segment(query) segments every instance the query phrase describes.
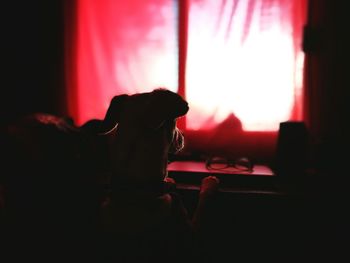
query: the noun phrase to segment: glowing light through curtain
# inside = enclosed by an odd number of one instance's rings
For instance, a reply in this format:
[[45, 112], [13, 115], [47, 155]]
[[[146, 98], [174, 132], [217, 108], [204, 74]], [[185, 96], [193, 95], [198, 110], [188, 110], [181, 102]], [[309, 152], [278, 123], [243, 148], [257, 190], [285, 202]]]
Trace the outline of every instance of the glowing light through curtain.
[[75, 113], [76, 122], [80, 124], [92, 118], [103, 118], [112, 97], [124, 93], [129, 94], [148, 91], [161, 86], [177, 91], [177, 41], [176, 6], [172, 1], [146, 0], [130, 0], [126, 1], [104, 0], [77, 0], [77, 44], [76, 48], [77, 62], [76, 66], [77, 78], [77, 100], [74, 104], [75, 109], [70, 110]]
[[[301, 113], [292, 115], [293, 110], [301, 95], [303, 54], [300, 49], [301, 43], [300, 35], [295, 35], [293, 31], [301, 29], [304, 21], [299, 18], [299, 23], [295, 24], [295, 15], [301, 15], [303, 1], [270, 1], [262, 0], [248, 1], [216, 1], [207, 0], [203, 1], [190, 1], [189, 15], [187, 76], [186, 95], [191, 104], [191, 110], [187, 117], [187, 129], [209, 129], [223, 121], [231, 112], [241, 121], [243, 130], [278, 130], [280, 122], [292, 119], [301, 119]], [[294, 40], [299, 44], [295, 47]]]
[[[186, 129], [191, 130], [205, 130], [214, 128], [233, 113], [240, 122], [242, 129], [248, 131], [276, 131], [280, 122], [292, 119], [297, 120], [301, 118], [301, 97], [303, 58], [301, 50], [301, 34], [305, 16], [306, 0], [188, 0], [188, 27], [185, 95], [190, 105], [190, 111], [187, 116]], [[177, 23], [178, 3], [174, 0], [130, 0], [126, 1], [104, 0], [77, 0], [77, 13], [76, 70], [77, 74], [75, 112], [76, 123], [82, 123], [92, 118], [102, 118], [112, 97], [118, 94], [148, 91], [160, 86], [167, 87], [174, 91], [178, 90], [178, 60], [178, 48]]]

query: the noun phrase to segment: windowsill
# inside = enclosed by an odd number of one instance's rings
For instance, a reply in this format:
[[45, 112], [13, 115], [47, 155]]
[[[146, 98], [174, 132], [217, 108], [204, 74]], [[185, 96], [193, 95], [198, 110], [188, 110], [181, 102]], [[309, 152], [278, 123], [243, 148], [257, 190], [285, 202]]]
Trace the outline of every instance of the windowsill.
[[272, 177], [276, 175], [271, 168], [266, 165], [254, 165], [253, 171], [246, 171], [233, 168], [230, 167], [226, 169], [215, 170], [206, 168], [205, 162], [201, 161], [173, 161], [168, 166], [168, 171], [170, 172], [193, 173], [197, 173], [210, 175], [214, 174], [218, 176], [223, 175], [237, 176], [252, 177], [258, 176], [259, 177]]
[[241, 171], [232, 168], [217, 170], [207, 169], [204, 161], [174, 161], [168, 165], [168, 175], [176, 181], [178, 189], [188, 191], [199, 191], [200, 182], [205, 176], [213, 175], [219, 178], [220, 182], [220, 192], [227, 193], [262, 195], [284, 195], [287, 193], [279, 187], [278, 179], [276, 175], [270, 167], [266, 165], [254, 165], [254, 168], [252, 172], [245, 171]]

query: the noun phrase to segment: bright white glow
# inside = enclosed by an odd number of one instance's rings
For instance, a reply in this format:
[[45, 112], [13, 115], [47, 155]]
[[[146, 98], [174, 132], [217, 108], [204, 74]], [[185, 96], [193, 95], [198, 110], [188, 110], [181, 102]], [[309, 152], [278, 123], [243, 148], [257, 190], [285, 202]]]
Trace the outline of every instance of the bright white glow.
[[[189, 129], [197, 129], [210, 128], [223, 120], [232, 112], [240, 119], [244, 130], [277, 130], [280, 122], [289, 119], [294, 100], [295, 77], [300, 81], [302, 71], [295, 71], [295, 53], [290, 28], [284, 23], [272, 23], [265, 28], [261, 28], [260, 14], [253, 13], [248, 35], [242, 40], [246, 12], [248, 1], [239, 1], [235, 15], [232, 22], [232, 28], [228, 31], [227, 27], [229, 16], [229, 12], [232, 8], [225, 8], [220, 24], [212, 19], [218, 17], [214, 12], [219, 12], [221, 1], [208, 1], [192, 4], [190, 10], [189, 35], [187, 70], [186, 97], [190, 103], [190, 111], [187, 116], [188, 120], [187, 124]], [[270, 11], [279, 12], [279, 8], [274, 8]], [[225, 3], [233, 5], [233, 0]], [[300, 64], [303, 57], [298, 56]], [[210, 122], [208, 116], [213, 116]], [[261, 10], [257, 8], [253, 10]]]

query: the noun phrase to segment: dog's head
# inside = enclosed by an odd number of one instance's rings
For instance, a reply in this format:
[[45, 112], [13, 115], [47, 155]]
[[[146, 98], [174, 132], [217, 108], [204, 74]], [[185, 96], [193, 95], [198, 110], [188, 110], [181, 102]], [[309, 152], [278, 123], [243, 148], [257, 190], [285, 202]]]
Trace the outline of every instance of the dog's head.
[[105, 116], [102, 127], [105, 133], [112, 137], [111, 145], [112, 167], [113, 171], [117, 177], [123, 180], [139, 182], [145, 182], [163, 180], [166, 175], [166, 169], [169, 151], [179, 151], [183, 146], [183, 137], [180, 131], [176, 127], [176, 120], [187, 113], [189, 108], [187, 102], [179, 95], [166, 89], [155, 89], [154, 91], [146, 93], [140, 93], [132, 95], [120, 95], [113, 98]]

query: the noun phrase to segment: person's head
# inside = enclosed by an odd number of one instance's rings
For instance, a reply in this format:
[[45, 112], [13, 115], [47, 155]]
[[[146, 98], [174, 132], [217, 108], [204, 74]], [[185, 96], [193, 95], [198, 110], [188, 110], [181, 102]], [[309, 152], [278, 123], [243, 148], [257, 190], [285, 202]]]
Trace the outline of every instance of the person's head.
[[6, 135], [7, 137], [6, 149], [2, 149], [6, 158], [6, 175], [4, 175], [4, 183], [8, 192], [7, 199], [12, 208], [24, 212], [29, 209], [35, 209], [41, 213], [50, 209], [59, 210], [58, 206], [65, 209], [77, 199], [77, 193], [87, 186], [93, 175], [86, 172], [93, 170], [88, 167], [81, 150], [82, 141], [80, 135], [79, 130], [64, 118], [48, 114], [38, 113], [23, 117], [8, 126]]
[[186, 114], [189, 108], [187, 103], [180, 95], [165, 89], [157, 89], [151, 92], [128, 95], [120, 95], [113, 98], [104, 120], [105, 131], [109, 131], [113, 137], [112, 147], [113, 169], [118, 179], [123, 180], [139, 182], [160, 181], [167, 175], [166, 171], [168, 159], [168, 155], [170, 151], [177, 152], [183, 147], [183, 137], [180, 131], [176, 127], [176, 120], [180, 117]]
[[59, 170], [59, 164], [66, 166], [70, 165], [78, 156], [78, 130], [73, 126], [67, 123], [65, 119], [53, 115], [41, 113], [37, 113], [24, 116], [8, 126], [7, 131], [7, 135], [9, 140], [8, 147], [8, 154], [12, 172], [22, 168], [25, 173], [34, 172], [37, 174], [52, 172]]

